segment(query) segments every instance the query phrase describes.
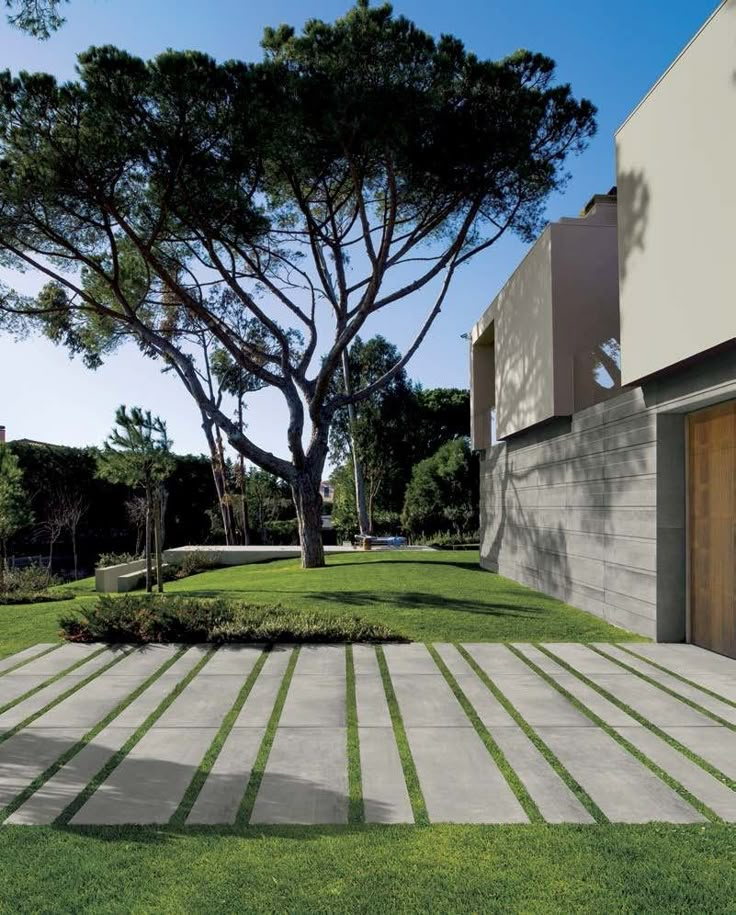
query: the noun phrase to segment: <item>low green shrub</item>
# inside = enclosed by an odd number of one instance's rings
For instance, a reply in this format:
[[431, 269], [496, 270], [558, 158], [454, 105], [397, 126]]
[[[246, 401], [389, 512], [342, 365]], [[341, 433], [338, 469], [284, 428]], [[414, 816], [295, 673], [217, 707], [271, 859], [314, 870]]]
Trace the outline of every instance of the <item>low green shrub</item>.
[[218, 567], [218, 563], [210, 554], [205, 551], [195, 551], [186, 554], [181, 564], [175, 568], [174, 575], [175, 579], [182, 579], [203, 572], [212, 570]]
[[109, 552], [100, 554], [95, 567], [99, 569], [133, 562], [144, 558], [130, 553], [124, 552], [117, 553], [113, 552]]
[[0, 606], [11, 606], [67, 601], [75, 595], [68, 592], [5, 592], [0, 594]]
[[406, 641], [406, 637], [384, 625], [366, 621], [358, 617], [328, 616], [312, 612], [291, 610], [278, 607], [262, 607], [218, 599], [210, 600], [173, 595], [140, 595], [128, 594], [119, 596], [100, 595], [94, 607], [63, 616], [59, 621], [62, 636], [71, 641], [82, 642], [135, 643], [168, 642], [190, 643], [261, 642], [293, 641], [300, 642], [367, 642]]
[[27, 594], [39, 594], [60, 583], [60, 579], [53, 575], [45, 566], [31, 565], [21, 568], [9, 568], [5, 570], [4, 577], [3, 595], [8, 596]]

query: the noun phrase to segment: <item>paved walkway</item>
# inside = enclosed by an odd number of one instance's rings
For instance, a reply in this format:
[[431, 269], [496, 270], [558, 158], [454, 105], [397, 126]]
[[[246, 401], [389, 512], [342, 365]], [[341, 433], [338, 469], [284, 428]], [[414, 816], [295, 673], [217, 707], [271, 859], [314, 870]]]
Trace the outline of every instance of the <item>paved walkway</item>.
[[549, 643], [545, 645], [476, 643], [463, 645], [282, 646], [267, 651], [258, 646], [109, 648], [77, 645], [38, 645], [0, 662], [0, 820], [14, 824], [282, 824], [411, 823], [415, 821], [477, 823], [707, 822], [736, 820], [736, 662], [686, 645]]

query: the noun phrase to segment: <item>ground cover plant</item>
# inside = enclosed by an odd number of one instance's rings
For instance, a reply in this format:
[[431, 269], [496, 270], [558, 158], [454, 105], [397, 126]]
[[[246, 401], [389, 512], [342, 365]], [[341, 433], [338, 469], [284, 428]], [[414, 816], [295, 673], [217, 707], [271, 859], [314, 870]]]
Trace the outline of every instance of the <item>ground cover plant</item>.
[[118, 597], [101, 595], [93, 606], [81, 611], [65, 615], [60, 620], [61, 631], [69, 641], [121, 643], [173, 642], [178, 643], [275, 642], [368, 642], [404, 640], [402, 633], [385, 625], [366, 622], [355, 615], [327, 616], [314, 612], [263, 606], [254, 606], [238, 601], [220, 599], [210, 600], [183, 596], [126, 594]]

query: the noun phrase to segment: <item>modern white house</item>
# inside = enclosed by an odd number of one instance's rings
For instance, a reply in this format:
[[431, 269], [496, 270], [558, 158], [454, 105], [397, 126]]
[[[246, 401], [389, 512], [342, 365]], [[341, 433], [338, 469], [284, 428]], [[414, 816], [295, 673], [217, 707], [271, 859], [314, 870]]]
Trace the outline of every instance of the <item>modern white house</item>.
[[471, 332], [472, 441], [481, 456], [481, 561], [484, 566], [556, 596], [612, 622], [661, 641], [688, 641], [736, 658], [736, 179], [736, 0], [724, 2], [616, 132], [616, 188], [593, 198], [579, 217], [549, 224]]

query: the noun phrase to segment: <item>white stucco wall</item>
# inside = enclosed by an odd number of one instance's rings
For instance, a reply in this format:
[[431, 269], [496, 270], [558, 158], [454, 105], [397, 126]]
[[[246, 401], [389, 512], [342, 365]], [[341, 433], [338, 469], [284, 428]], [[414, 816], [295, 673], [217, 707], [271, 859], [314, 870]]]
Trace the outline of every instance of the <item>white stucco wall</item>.
[[627, 385], [736, 337], [736, 56], [736, 0], [729, 0], [720, 7], [621, 127], [616, 135], [619, 227], [622, 381]]

